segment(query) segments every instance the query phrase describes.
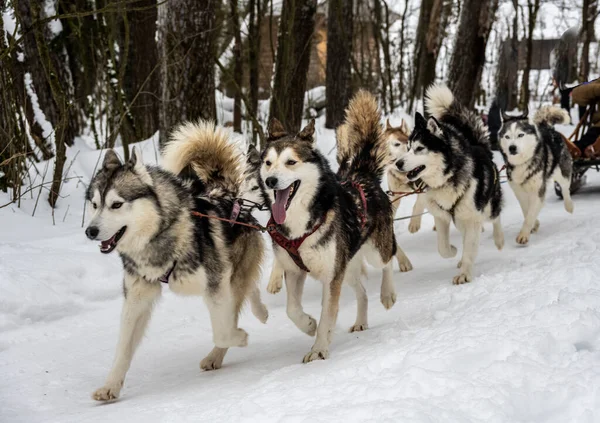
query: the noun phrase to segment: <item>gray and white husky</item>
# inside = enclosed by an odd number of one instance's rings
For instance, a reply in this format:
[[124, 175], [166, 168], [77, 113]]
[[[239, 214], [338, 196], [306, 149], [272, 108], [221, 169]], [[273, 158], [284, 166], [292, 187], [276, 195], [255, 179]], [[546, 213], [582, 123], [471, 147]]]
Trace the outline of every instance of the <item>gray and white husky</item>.
[[521, 244], [528, 244], [531, 233], [537, 232], [539, 226], [538, 217], [544, 202], [548, 182], [553, 179], [560, 185], [564, 201], [564, 206], [567, 212], [572, 213], [574, 208], [570, 193], [570, 187], [572, 172], [572, 158], [561, 135], [554, 129], [552, 125], [570, 122], [569, 114], [563, 109], [553, 106], [547, 106], [538, 110], [533, 119], [533, 124], [529, 123], [526, 111], [523, 115], [514, 117], [503, 114], [503, 124], [499, 134], [500, 146], [506, 165], [508, 180], [520, 204], [524, 217], [524, 222], [515, 242]]
[[427, 120], [418, 112], [415, 117], [415, 126], [409, 139], [409, 148], [407, 154], [395, 164], [398, 169], [405, 172], [410, 181], [422, 180], [427, 186], [426, 196], [427, 208], [434, 217], [437, 231], [439, 254], [445, 258], [455, 257], [457, 249], [450, 244], [449, 233], [450, 223], [453, 221], [463, 236], [463, 256], [458, 264], [459, 272], [453, 279], [454, 285], [472, 281], [474, 262], [478, 252], [480, 235], [484, 221], [493, 221], [493, 240], [499, 250], [503, 248], [504, 239], [500, 218], [502, 203], [502, 193], [498, 170], [493, 162], [488, 132], [479, 117], [459, 104], [450, 90], [445, 85], [433, 85], [427, 89], [425, 106], [431, 117]]
[[[253, 314], [264, 323], [269, 315], [261, 300], [257, 283], [264, 249], [262, 235], [250, 228], [192, 215], [196, 212], [223, 218], [230, 217], [241, 179], [240, 157], [230, 142], [226, 131], [208, 122], [182, 124], [172, 135], [163, 153], [163, 168], [142, 165], [134, 149], [130, 162], [122, 163], [112, 149], [107, 151], [101, 168], [93, 178], [87, 191], [87, 202], [92, 218], [86, 230], [88, 239], [101, 241], [100, 252], [107, 254], [116, 249], [122, 259], [124, 271], [123, 288], [124, 299], [119, 339], [113, 366], [104, 385], [93, 393], [93, 398], [102, 402], [118, 398], [133, 356], [149, 322], [153, 308], [165, 285], [178, 294], [203, 296], [210, 313], [215, 347], [200, 363], [201, 368], [207, 370], [220, 368], [228, 347], [246, 347], [248, 334], [237, 325], [242, 304], [249, 298]], [[237, 220], [248, 223], [255, 222], [251, 215], [242, 211]]]
[[[332, 335], [337, 319], [341, 286], [344, 281], [354, 288], [358, 304], [357, 318], [350, 331], [366, 330], [368, 300], [361, 278], [361, 265], [365, 259], [373, 266], [384, 269], [381, 298], [388, 309], [395, 303], [395, 295], [392, 277], [392, 261], [397, 249], [393, 231], [391, 205], [380, 184], [386, 164], [387, 148], [380, 123], [380, 115], [375, 98], [362, 90], [350, 102], [345, 123], [348, 136], [338, 140], [339, 171], [334, 175], [327, 160], [314, 145], [314, 120], [298, 133], [288, 133], [280, 122], [272, 120], [269, 126], [267, 145], [261, 156], [260, 176], [264, 187], [271, 192], [267, 197], [276, 231], [289, 240], [305, 239], [298, 249], [301, 261], [274, 242], [275, 265], [284, 270], [287, 295], [287, 313], [296, 326], [310, 336], [317, 335], [312, 350], [305, 355], [304, 362], [327, 358]], [[318, 324], [314, 318], [304, 312], [301, 300], [308, 269], [310, 276], [322, 282], [323, 290], [321, 319]]]

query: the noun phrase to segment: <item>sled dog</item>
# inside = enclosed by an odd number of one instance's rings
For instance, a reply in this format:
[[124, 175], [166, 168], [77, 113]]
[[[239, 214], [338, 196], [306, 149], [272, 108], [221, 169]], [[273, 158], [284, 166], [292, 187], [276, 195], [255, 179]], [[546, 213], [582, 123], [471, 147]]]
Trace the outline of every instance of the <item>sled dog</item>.
[[[91, 218], [85, 233], [90, 240], [100, 240], [100, 252], [107, 254], [116, 250], [122, 260], [124, 271], [123, 290], [124, 298], [119, 339], [113, 366], [104, 385], [93, 393], [93, 398], [102, 402], [118, 398], [134, 353], [144, 334], [155, 304], [166, 286], [179, 295], [202, 295], [210, 312], [215, 347], [200, 363], [201, 368], [207, 370], [220, 368], [228, 347], [246, 347], [248, 335], [238, 324], [238, 316], [245, 301], [249, 299], [253, 314], [264, 323], [269, 315], [261, 300], [257, 283], [264, 250], [264, 242], [259, 232], [247, 227], [193, 215], [194, 212], [225, 218], [230, 217], [241, 179], [241, 158], [229, 142], [227, 132], [211, 123], [201, 121], [197, 123], [185, 123], [175, 130], [164, 150], [162, 168], [143, 165], [135, 151], [128, 163], [122, 163], [113, 150], [107, 150], [102, 166], [90, 183], [86, 196]], [[237, 220], [248, 223], [255, 222], [250, 214], [242, 211]]]
[[473, 279], [473, 266], [478, 252], [479, 240], [483, 222], [490, 219], [493, 223], [493, 238], [498, 250], [504, 246], [504, 239], [500, 218], [502, 203], [502, 193], [498, 170], [493, 161], [487, 130], [479, 117], [462, 106], [447, 87], [443, 85], [432, 85], [426, 92], [425, 106], [431, 117], [427, 120], [418, 112], [415, 117], [415, 126], [409, 139], [409, 148], [407, 154], [396, 163], [398, 170], [406, 173], [409, 182], [421, 179], [426, 185], [426, 207], [434, 217], [438, 240], [438, 251], [443, 258], [453, 258], [457, 252], [456, 248], [450, 244], [449, 233], [450, 223], [453, 221], [463, 236], [463, 251], [462, 258], [458, 264], [459, 272], [453, 279], [454, 285], [469, 282]]
[[[298, 133], [288, 133], [280, 122], [274, 119], [269, 123], [267, 145], [261, 156], [260, 177], [269, 194], [267, 200], [272, 216], [270, 223], [275, 230], [274, 245], [275, 265], [285, 273], [288, 315], [298, 328], [310, 336], [316, 335], [315, 343], [302, 361], [307, 362], [328, 357], [330, 344], [338, 313], [341, 285], [345, 281], [355, 289], [358, 305], [357, 318], [350, 331], [359, 331], [367, 328], [367, 296], [361, 281], [361, 266], [364, 259], [376, 267], [384, 269], [381, 298], [387, 309], [395, 303], [395, 294], [392, 279], [392, 259], [397, 252], [392, 223], [392, 209], [387, 196], [379, 185], [386, 165], [387, 147], [380, 123], [380, 114], [375, 98], [362, 90], [350, 102], [346, 116], [347, 136], [338, 139], [338, 157], [341, 164], [337, 175], [331, 170], [327, 160], [314, 145], [314, 119]], [[323, 283], [322, 313], [318, 326], [315, 319], [303, 311], [301, 299], [305, 280], [309, 271], [311, 276]]]
[[539, 226], [538, 217], [544, 202], [548, 182], [552, 179], [560, 186], [566, 211], [572, 213], [574, 208], [570, 193], [570, 187], [572, 172], [572, 158], [561, 135], [553, 128], [555, 124], [568, 123], [570, 119], [568, 113], [563, 109], [553, 106], [547, 106], [538, 110], [533, 119], [533, 123], [529, 123], [527, 116], [527, 110], [522, 116], [509, 116], [503, 113], [503, 124], [499, 134], [501, 151], [505, 161], [508, 181], [520, 204], [524, 217], [524, 222], [515, 242], [519, 244], [528, 244], [531, 233], [537, 232]]

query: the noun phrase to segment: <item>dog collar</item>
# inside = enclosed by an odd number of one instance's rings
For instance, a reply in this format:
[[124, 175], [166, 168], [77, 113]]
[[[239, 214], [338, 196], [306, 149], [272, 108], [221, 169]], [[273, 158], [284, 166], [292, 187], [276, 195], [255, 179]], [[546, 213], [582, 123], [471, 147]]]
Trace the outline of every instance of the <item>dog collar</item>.
[[161, 281], [159, 282], [167, 284], [169, 283], [169, 279], [174, 270], [177, 263], [177, 261], [176, 260], [173, 264], [173, 266], [164, 274], [160, 277], [159, 276], [158, 281]]
[[308, 237], [316, 232], [321, 226], [322, 222], [320, 222], [313, 227], [312, 230], [306, 233], [300, 237], [295, 239], [290, 239], [286, 237], [277, 230], [277, 226], [272, 216], [267, 224], [267, 232], [275, 243], [285, 250], [297, 266], [302, 270], [308, 273], [311, 272], [304, 263], [298, 250], [302, 244]]

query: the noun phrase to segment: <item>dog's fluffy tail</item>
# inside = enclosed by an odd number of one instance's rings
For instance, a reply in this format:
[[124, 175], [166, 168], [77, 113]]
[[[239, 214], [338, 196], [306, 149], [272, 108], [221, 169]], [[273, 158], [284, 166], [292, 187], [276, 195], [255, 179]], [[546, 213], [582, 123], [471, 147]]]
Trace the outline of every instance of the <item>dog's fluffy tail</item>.
[[201, 120], [195, 123], [191, 122], [182, 123], [171, 133], [170, 138], [163, 150], [163, 168], [179, 175], [182, 171], [188, 167], [210, 188], [220, 188], [229, 193], [236, 194], [239, 189], [241, 179], [242, 161], [241, 155], [229, 139], [229, 134], [225, 129], [216, 126], [213, 122]]
[[570, 117], [567, 111], [563, 109], [556, 106], [544, 106], [537, 111], [534, 116], [533, 121], [535, 125], [540, 125], [545, 124], [551, 126], [558, 124], [564, 124], [569, 123]]
[[381, 179], [386, 164], [387, 148], [380, 122], [381, 114], [375, 97], [367, 91], [360, 90], [351, 100], [346, 111], [345, 123], [337, 130], [337, 158], [342, 172], [360, 172], [372, 174]]
[[456, 100], [451, 90], [445, 84], [433, 84], [427, 89], [425, 99], [425, 107], [428, 113], [439, 121], [455, 126], [464, 133], [470, 141], [480, 145], [491, 149], [491, 143], [489, 137], [489, 133], [481, 118], [474, 112], [466, 108]]

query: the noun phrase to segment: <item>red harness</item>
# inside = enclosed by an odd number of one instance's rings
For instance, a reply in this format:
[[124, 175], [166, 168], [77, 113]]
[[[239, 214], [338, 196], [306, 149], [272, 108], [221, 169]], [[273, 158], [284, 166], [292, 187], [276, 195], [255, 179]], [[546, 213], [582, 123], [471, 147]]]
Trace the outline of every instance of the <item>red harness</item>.
[[343, 187], [349, 183], [358, 191], [362, 202], [362, 209], [357, 212], [361, 221], [361, 229], [364, 229], [367, 221], [367, 202], [363, 187], [360, 183], [353, 181], [346, 181], [342, 182]]
[[321, 227], [322, 221], [313, 227], [311, 231], [306, 233], [300, 237], [295, 239], [289, 239], [279, 232], [276, 227], [277, 226], [272, 216], [267, 224], [267, 230], [273, 241], [286, 251], [290, 257], [300, 269], [306, 272], [311, 272], [304, 263], [298, 251], [303, 242], [311, 235], [315, 233]]

